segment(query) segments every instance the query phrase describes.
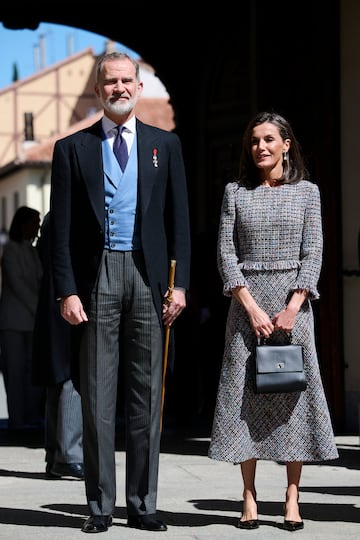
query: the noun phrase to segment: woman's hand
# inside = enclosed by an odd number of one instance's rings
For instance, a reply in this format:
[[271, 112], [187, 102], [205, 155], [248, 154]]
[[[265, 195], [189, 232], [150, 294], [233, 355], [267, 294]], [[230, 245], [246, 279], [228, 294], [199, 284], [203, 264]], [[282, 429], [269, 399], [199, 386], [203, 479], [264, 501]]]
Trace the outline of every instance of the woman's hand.
[[274, 325], [274, 330], [281, 330], [285, 332], [289, 333], [293, 330], [295, 323], [296, 317], [303, 303], [307, 297], [308, 293], [305, 289], [299, 289], [294, 291], [290, 300], [287, 306], [281, 311], [274, 316], [272, 321]]
[[264, 337], [268, 339], [274, 330], [274, 325], [270, 318], [258, 305], [246, 287], [235, 287], [232, 291], [233, 296], [243, 305], [248, 315], [250, 323], [255, 333], [257, 338]]
[[256, 308], [248, 312], [250, 323], [255, 333], [257, 338], [265, 337], [267, 340], [274, 331], [274, 326], [268, 315], [260, 308], [257, 305]]
[[274, 325], [274, 330], [281, 330], [289, 334], [293, 329], [297, 313], [297, 310], [291, 309], [287, 307], [278, 313], [274, 316], [272, 321]]

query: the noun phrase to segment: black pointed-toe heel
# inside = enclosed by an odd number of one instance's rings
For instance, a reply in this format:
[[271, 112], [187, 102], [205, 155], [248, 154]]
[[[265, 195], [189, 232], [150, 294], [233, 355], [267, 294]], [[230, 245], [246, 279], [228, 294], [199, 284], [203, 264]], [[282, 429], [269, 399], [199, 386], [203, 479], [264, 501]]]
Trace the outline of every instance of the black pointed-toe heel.
[[250, 530], [259, 528], [259, 520], [257, 519], [253, 519], [244, 521], [239, 520], [237, 523], [237, 527], [241, 529]]
[[[242, 522], [241, 518], [244, 514], [245, 498], [245, 492], [244, 490], [243, 497], [244, 495], [243, 511], [238, 521], [236, 526], [241, 529], [248, 530], [258, 529], [260, 524], [258, 519], [243, 520]], [[256, 504], [257, 495], [255, 490], [252, 494], [253, 497]]]
[[[283, 525], [283, 529], [289, 531], [289, 532], [293, 532], [304, 529], [304, 523], [301, 519], [301, 521], [297, 521], [289, 520], [284, 519]], [[284, 515], [286, 512], [286, 504], [285, 502], [283, 509], [284, 507]], [[297, 503], [299, 500], [299, 495], [297, 498]]]
[[284, 530], [286, 530], [292, 532], [293, 532], [304, 529], [304, 522], [302, 521], [296, 521], [284, 520], [283, 526]]

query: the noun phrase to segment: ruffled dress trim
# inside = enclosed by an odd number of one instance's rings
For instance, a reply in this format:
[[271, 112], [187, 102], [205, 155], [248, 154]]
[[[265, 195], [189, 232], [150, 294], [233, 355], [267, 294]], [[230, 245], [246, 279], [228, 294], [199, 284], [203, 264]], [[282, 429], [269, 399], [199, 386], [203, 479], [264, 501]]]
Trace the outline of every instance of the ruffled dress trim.
[[247, 287], [248, 289], [248, 284], [246, 280], [244, 279], [238, 279], [233, 281], [232, 281], [224, 285], [223, 290], [223, 295], [229, 297], [233, 296], [232, 295], [232, 290], [236, 288], [237, 287]]
[[[278, 260], [276, 261], [247, 261], [239, 262], [238, 266], [241, 271], [274, 271], [295, 269], [299, 269], [302, 263], [298, 260]], [[248, 286], [245, 276], [238, 276], [237, 278], [224, 284], [223, 289], [224, 296], [231, 297], [232, 295], [232, 290], [237, 287], [248, 287]], [[308, 291], [308, 298], [311, 300], [317, 300], [320, 296], [317, 288], [311, 285], [303, 283], [300, 281], [293, 285], [292, 291], [299, 290], [299, 289]]]
[[247, 261], [239, 262], [239, 268], [242, 270], [260, 270], [258, 271], [264, 270], [268, 271], [275, 270], [284, 270], [300, 268], [301, 264], [299, 260], [283, 260], [265, 261]]

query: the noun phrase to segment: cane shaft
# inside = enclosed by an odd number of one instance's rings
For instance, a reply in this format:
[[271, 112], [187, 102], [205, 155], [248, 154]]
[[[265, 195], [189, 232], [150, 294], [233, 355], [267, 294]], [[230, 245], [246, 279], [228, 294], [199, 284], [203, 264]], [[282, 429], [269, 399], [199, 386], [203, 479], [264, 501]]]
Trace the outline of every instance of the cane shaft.
[[[163, 363], [162, 382], [161, 410], [160, 421], [160, 428], [162, 432], [163, 415], [165, 394], [165, 386], [167, 367], [170, 336], [171, 327], [168, 325], [165, 326], [164, 345]], [[176, 261], [171, 259], [170, 264], [168, 284], [168, 294], [167, 299], [170, 304], [172, 301], [172, 294], [174, 286], [175, 275]]]

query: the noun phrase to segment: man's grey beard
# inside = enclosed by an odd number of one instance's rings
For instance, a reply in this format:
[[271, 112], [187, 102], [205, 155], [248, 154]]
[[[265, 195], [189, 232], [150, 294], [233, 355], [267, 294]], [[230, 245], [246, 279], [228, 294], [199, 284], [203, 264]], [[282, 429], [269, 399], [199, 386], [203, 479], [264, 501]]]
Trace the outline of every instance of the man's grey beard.
[[121, 115], [130, 113], [131, 112], [135, 105], [135, 100], [132, 99], [126, 102], [127, 103], [111, 102], [110, 99], [105, 101], [103, 99], [101, 102], [104, 109], [112, 113]]

